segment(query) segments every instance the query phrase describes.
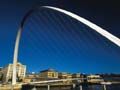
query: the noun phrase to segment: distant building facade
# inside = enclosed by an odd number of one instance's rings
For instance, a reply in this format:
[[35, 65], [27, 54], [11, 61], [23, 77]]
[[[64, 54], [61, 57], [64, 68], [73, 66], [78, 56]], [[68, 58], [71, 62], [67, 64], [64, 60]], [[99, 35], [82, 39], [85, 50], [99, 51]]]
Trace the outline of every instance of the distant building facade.
[[35, 74], [31, 73], [27, 73], [26, 76], [26, 78], [39, 78], [39, 75], [34, 73]]
[[24, 82], [28, 82], [39, 81], [39, 74], [33, 73], [27, 73], [25, 77]]
[[67, 74], [68, 76], [67, 72], [63, 72], [58, 74], [58, 78], [63, 79], [67, 79]]
[[102, 79], [100, 75], [88, 75], [87, 78], [87, 82], [101, 82], [105, 80], [103, 79]]
[[72, 78], [81, 78], [81, 80], [75, 80], [71, 81], [74, 83], [81, 82], [84, 81], [82, 79], [82, 75], [79, 73], [74, 73], [76, 74], [72, 74]]
[[48, 79], [57, 79], [58, 77], [58, 72], [56, 70], [52, 69], [49, 69], [41, 71], [40, 70], [39, 77], [45, 79], [43, 78]]
[[[3, 79], [6, 83], [7, 82], [12, 80], [13, 68], [13, 64], [8, 64], [8, 65], [4, 67], [3, 72]], [[22, 63], [17, 63], [16, 69], [17, 75], [16, 73], [17, 80], [23, 80], [25, 78], [26, 70], [26, 65], [20, 64]]]
[[3, 77], [3, 67], [0, 67], [0, 81], [2, 81]]
[[[60, 79], [71, 79], [72, 78], [72, 74], [64, 72], [60, 73], [58, 75], [59, 80]], [[68, 81], [63, 81], [63, 83], [68, 83], [68, 84], [73, 82], [71, 81], [73, 80], [66, 80]]]

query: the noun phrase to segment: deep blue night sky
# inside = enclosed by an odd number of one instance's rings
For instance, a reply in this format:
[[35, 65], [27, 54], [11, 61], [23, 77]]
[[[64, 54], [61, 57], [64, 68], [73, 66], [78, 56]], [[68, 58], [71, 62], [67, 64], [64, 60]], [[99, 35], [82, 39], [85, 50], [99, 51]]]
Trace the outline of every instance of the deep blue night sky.
[[[31, 72], [33, 71], [38, 72], [41, 70], [51, 68], [58, 70], [60, 72], [68, 72], [73, 73], [77, 72], [84, 73], [120, 73], [120, 48], [114, 44], [91, 29], [77, 21], [67, 16], [51, 10], [44, 9], [40, 11], [35, 13], [34, 13], [29, 17], [25, 23], [23, 30], [22, 37], [20, 43], [20, 47], [18, 60], [23, 63], [27, 65], [27, 72]], [[93, 1], [87, 0], [28, 0], [5, 0], [0, 2], [0, 30], [0, 60], [1, 58], [0, 66], [3, 67], [9, 63], [13, 63], [12, 62], [14, 47], [15, 40], [18, 28], [23, 17], [27, 11], [34, 7], [38, 6], [49, 5], [59, 7], [68, 10], [77, 14], [87, 19], [105, 29], [116, 36], [120, 38], [120, 17], [119, 9], [120, 7], [118, 2], [111, 0], [112, 1], [106, 0], [91, 0]]]

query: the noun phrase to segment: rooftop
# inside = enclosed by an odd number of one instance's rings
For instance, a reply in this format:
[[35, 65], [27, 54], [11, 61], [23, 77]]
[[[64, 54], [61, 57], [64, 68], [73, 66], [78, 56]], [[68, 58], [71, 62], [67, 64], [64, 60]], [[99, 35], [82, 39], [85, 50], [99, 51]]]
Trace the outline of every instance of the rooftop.
[[40, 71], [41, 72], [58, 72], [56, 70], [52, 69], [49, 69]]

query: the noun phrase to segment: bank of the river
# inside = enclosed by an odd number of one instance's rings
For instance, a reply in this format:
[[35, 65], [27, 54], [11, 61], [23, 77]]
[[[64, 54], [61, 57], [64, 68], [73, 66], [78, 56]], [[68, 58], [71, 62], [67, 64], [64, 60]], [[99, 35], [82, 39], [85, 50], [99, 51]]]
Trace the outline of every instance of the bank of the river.
[[12, 86], [7, 84], [5, 85], [0, 84], [0, 90], [12, 90], [10, 89], [14, 88], [14, 90], [20, 90], [22, 88], [20, 84], [16, 85], [15, 84], [12, 88]]

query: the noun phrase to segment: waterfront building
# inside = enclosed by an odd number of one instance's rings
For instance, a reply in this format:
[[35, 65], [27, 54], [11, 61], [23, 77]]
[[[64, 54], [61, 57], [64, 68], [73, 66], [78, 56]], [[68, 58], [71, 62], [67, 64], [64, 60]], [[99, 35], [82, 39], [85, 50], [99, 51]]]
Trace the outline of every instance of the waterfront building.
[[3, 67], [0, 67], [0, 81], [2, 81], [3, 75]]
[[40, 78], [47, 79], [57, 79], [58, 77], [58, 72], [56, 70], [52, 69], [48, 69], [46, 70], [40, 71], [39, 76]]
[[100, 75], [88, 75], [87, 78], [87, 82], [103, 82], [104, 81], [103, 77], [102, 79]]
[[[9, 64], [3, 68], [3, 78], [4, 82], [7, 82], [12, 80], [13, 68], [13, 64]], [[26, 70], [26, 65], [20, 64], [22, 63], [17, 63], [16, 69], [17, 75], [16, 73], [17, 77], [17, 81], [21, 81], [25, 78]]]
[[[60, 79], [68, 79], [72, 78], [72, 74], [64, 72], [60, 73], [58, 75], [59, 80]], [[68, 83], [68, 84], [73, 82], [71, 81], [73, 80], [69, 80], [67, 81], [63, 81], [63, 83]]]
[[65, 72], [60, 73], [58, 74], [58, 78], [63, 79], [67, 79], [72, 78], [72, 74]]
[[39, 81], [39, 74], [33, 73], [34, 72], [30, 73], [27, 73], [25, 77], [24, 82], [28, 82]]
[[63, 72], [58, 74], [58, 78], [63, 79], [67, 79], [67, 72]]
[[72, 74], [72, 78], [81, 78], [81, 77], [80, 73], [74, 73], [76, 74]]
[[30, 79], [34, 78], [38, 78], [39, 76], [39, 74], [33, 73], [35, 74], [31, 73], [27, 73], [25, 77], [28, 78], [32, 78]]
[[72, 78], [81, 78], [81, 80], [74, 80], [71, 82], [76, 83], [83, 81], [82, 79], [82, 75], [79, 73], [74, 73], [76, 74], [72, 74]]

